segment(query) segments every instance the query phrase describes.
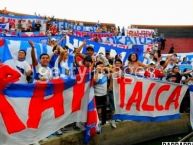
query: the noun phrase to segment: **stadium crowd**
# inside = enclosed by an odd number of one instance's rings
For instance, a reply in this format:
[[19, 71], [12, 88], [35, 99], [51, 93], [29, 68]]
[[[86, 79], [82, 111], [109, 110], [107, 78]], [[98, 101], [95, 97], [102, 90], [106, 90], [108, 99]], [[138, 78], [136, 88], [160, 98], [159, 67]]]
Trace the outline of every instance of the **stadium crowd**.
[[[94, 86], [94, 92], [96, 101], [97, 111], [102, 125], [106, 124], [108, 116], [108, 110], [110, 110], [110, 119], [115, 111], [114, 105], [113, 90], [113, 79], [116, 79], [124, 74], [131, 74], [137, 77], [144, 77], [148, 79], [153, 79], [175, 83], [188, 84], [193, 84], [193, 70], [184, 69], [182, 72], [179, 68], [180, 64], [192, 64], [192, 62], [188, 61], [184, 56], [183, 60], [178, 59], [177, 53], [168, 54], [165, 58], [162, 55], [160, 47], [156, 49], [147, 49], [144, 55], [144, 62], [139, 62], [137, 54], [133, 53], [129, 56], [126, 63], [123, 63], [120, 55], [117, 55], [113, 58], [107, 50], [105, 54], [101, 53], [96, 55], [92, 46], [87, 45], [85, 40], [79, 47], [75, 48], [73, 52], [70, 52], [68, 46], [60, 46], [56, 39], [52, 38], [48, 43], [52, 48], [52, 56], [44, 53], [38, 58], [41, 61], [38, 61], [35, 55], [35, 49], [34, 42], [28, 41], [31, 47], [31, 51], [32, 67], [26, 60], [26, 56], [28, 52], [24, 50], [19, 50], [17, 58], [13, 63], [4, 64], [0, 63], [0, 67], [4, 67], [8, 65], [18, 71], [19, 80], [15, 80], [16, 83], [22, 83], [47, 82], [53, 79], [63, 78], [62, 79], [74, 78], [76, 74], [82, 75], [82, 72], [87, 72], [91, 74], [93, 78]], [[27, 21], [27, 23], [23, 23], [22, 20], [15, 26], [10, 24], [10, 29], [15, 31], [26, 32], [40, 31], [43, 26], [37, 21]], [[181, 105], [181, 112], [189, 112], [189, 96], [188, 91]], [[108, 30], [104, 27], [99, 27], [96, 32], [115, 32], [119, 35], [126, 35], [119, 29], [112, 28]], [[47, 31], [51, 31], [53, 35], [60, 33], [57, 29], [50, 25]], [[63, 128], [54, 134], [60, 135], [66, 130]], [[113, 128], [116, 128], [116, 123], [114, 120], [110, 120], [111, 124]], [[86, 47], [86, 53], [81, 53], [82, 47]], [[80, 128], [81, 124], [79, 122], [74, 126]], [[64, 35], [62, 39], [66, 39], [66, 35], [72, 35], [69, 33]], [[98, 128], [98, 132], [102, 131], [101, 130], [100, 125]]]

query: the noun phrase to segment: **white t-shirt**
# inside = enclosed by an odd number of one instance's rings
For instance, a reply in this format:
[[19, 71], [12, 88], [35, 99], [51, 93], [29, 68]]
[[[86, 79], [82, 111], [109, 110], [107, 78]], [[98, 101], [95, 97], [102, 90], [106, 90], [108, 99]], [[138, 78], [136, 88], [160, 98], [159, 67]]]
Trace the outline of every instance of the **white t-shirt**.
[[96, 85], [95, 83], [94, 90], [95, 96], [102, 96], [107, 95], [107, 77], [104, 73], [100, 73], [99, 75], [98, 73], [98, 79], [96, 81]]
[[19, 72], [21, 75], [20, 79], [16, 82], [18, 83], [27, 83], [26, 76], [26, 74], [27, 72], [32, 70], [31, 67], [28, 62], [24, 60], [24, 61], [13, 60], [9, 60], [4, 63], [10, 66]]
[[70, 76], [70, 70], [68, 64], [68, 60], [64, 61], [61, 61], [60, 66], [61, 67], [60, 72], [60, 77], [63, 78], [68, 78], [66, 77]]
[[38, 80], [45, 79], [45, 81], [48, 81], [52, 79], [53, 78], [52, 74], [52, 70], [48, 67], [44, 67], [40, 64], [38, 64], [35, 68], [35, 80]]
[[169, 63], [165, 69], [166, 71], [171, 70], [172, 70], [172, 69], [175, 65], [176, 64], [171, 64]]

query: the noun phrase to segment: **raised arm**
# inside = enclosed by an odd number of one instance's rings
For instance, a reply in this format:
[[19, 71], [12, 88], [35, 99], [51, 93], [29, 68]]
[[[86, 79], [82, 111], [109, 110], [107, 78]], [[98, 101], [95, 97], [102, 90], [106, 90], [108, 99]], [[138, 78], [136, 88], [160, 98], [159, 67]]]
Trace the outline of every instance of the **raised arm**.
[[172, 56], [167, 56], [166, 62], [165, 63], [163, 67], [164, 70], [168, 65], [170, 63], [171, 57]]
[[76, 52], [79, 53], [80, 53], [80, 52], [82, 49], [86, 44], [86, 40], [84, 40], [82, 44], [77, 48]]
[[37, 66], [38, 64], [38, 62], [36, 58], [35, 52], [34, 43], [31, 41], [29, 41], [29, 43], [32, 49], [31, 52], [32, 64], [33, 66]]

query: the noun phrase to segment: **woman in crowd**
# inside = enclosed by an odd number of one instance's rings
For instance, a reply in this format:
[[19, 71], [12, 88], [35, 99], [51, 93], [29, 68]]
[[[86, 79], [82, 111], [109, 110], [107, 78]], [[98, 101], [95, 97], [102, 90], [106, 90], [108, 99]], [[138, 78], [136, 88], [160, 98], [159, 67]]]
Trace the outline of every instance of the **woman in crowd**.
[[133, 53], [129, 55], [128, 60], [128, 65], [125, 69], [125, 73], [127, 73], [137, 75], [143, 75], [145, 67], [146, 68], [148, 67], [144, 64], [138, 61], [138, 55], [135, 53]]
[[176, 64], [172, 69], [171, 71], [167, 76], [166, 80], [170, 82], [176, 83], [180, 83], [182, 78], [182, 75], [180, 73], [179, 68]]

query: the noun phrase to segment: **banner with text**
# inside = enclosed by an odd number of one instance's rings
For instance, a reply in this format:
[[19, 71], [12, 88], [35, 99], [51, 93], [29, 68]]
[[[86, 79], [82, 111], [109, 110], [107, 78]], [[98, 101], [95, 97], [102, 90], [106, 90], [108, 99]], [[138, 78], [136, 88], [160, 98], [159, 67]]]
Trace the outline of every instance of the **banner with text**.
[[127, 29], [127, 36], [134, 37], [140, 37], [153, 38], [153, 37], [155, 34], [155, 30], [151, 29]]
[[93, 32], [79, 31], [73, 31], [73, 35], [80, 37], [81, 37], [96, 38], [101, 39], [101, 37], [112, 37], [115, 35], [112, 33], [105, 33]]
[[[121, 58], [124, 63], [128, 58], [128, 56], [132, 53], [137, 53], [139, 61], [143, 61], [143, 55], [144, 49], [144, 45], [132, 45], [132, 47], [128, 49], [120, 48], [121, 47], [116, 47], [109, 45], [99, 43], [87, 40], [87, 42], [86, 40], [87, 46], [92, 46], [94, 49], [96, 55], [98, 55], [101, 51], [104, 55], [106, 51], [109, 51], [111, 56], [114, 57], [116, 55], [121, 55]], [[80, 46], [80, 45], [84, 40], [85, 39], [81, 37], [71, 36], [66, 38], [66, 45], [72, 50], [74, 50], [74, 48]], [[82, 51], [84, 54], [86, 51], [85, 47]]]
[[[38, 82], [34, 84], [8, 84], [1, 84], [0, 91], [0, 111], [1, 115], [0, 122], [0, 145], [26, 145], [35, 143], [43, 139], [63, 127], [74, 122], [87, 122], [88, 106], [89, 100], [92, 100], [92, 98], [89, 99], [90, 91], [90, 77], [85, 74], [81, 82], [77, 75], [77, 79], [54, 79], [47, 83], [43, 82], [44, 83]], [[9, 71], [9, 75], [13, 72]], [[5, 78], [0, 78], [1, 79], [5, 80]], [[95, 118], [95, 116], [91, 116]], [[94, 94], [91, 95], [94, 96]]]
[[155, 40], [156, 39], [150, 38], [141, 37], [137, 37], [121, 36], [115, 36], [113, 37], [104, 37], [100, 38], [102, 39], [102, 42], [107, 43], [120, 44], [125, 45], [129, 45], [127, 46], [132, 45], [143, 45], [154, 44]]
[[188, 86], [184, 85], [183, 86], [179, 84], [174, 84], [147, 79], [131, 75], [124, 75], [126, 76], [117, 77], [115, 78], [113, 83], [113, 87], [118, 89], [114, 89], [115, 111], [114, 119], [126, 120], [145, 121], [164, 121], [174, 119], [176, 119], [180, 117], [179, 110], [181, 102], [187, 90]]

